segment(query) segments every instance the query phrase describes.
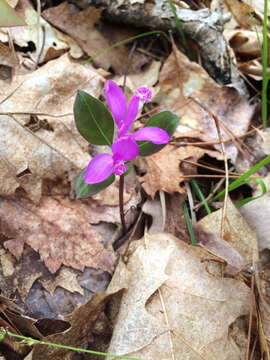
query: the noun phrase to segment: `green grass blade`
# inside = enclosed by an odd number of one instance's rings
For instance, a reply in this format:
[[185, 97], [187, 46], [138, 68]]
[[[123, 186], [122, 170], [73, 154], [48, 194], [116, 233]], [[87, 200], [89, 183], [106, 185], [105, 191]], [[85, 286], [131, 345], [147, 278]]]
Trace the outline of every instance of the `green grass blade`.
[[133, 36], [129, 38], [122, 40], [111, 45], [103, 49], [95, 54], [91, 57], [82, 63], [85, 64], [92, 62], [95, 58], [96, 58], [101, 55], [114, 48], [119, 46], [124, 45], [139, 38], [146, 37], [144, 36], [149, 36], [155, 34], [160, 34], [164, 36], [169, 42], [171, 42], [170, 38], [168, 36], [165, 32], [161, 31], [149, 31], [151, 32], [147, 32]]
[[[262, 193], [259, 195], [255, 197], [249, 197], [239, 201], [235, 205], [236, 208], [239, 208], [249, 202], [260, 198], [266, 194], [267, 190], [266, 186], [264, 182], [261, 178], [252, 178], [252, 181], [256, 181], [261, 187]], [[250, 182], [247, 179], [246, 183]]]
[[259, 36], [258, 28], [257, 27], [256, 22], [252, 14], [250, 12], [249, 14], [254, 27], [256, 34], [257, 39], [259, 46], [261, 54], [262, 56], [263, 50], [263, 45]]
[[188, 203], [184, 202], [183, 209], [184, 209], [184, 213], [187, 224], [188, 229], [192, 245], [195, 246], [197, 246], [195, 236], [193, 231], [192, 224], [189, 213], [188, 209], [187, 204]]
[[205, 207], [206, 210], [209, 215], [211, 212], [211, 210], [201, 190], [199, 186], [196, 181], [196, 180], [192, 179], [194, 180], [191, 180], [191, 184], [200, 199]]
[[34, 344], [39, 344], [44, 345], [51, 346], [68, 350], [79, 352], [92, 354], [102, 356], [128, 360], [144, 360], [142, 359], [134, 358], [126, 356], [107, 353], [79, 348], [74, 347], [60, 344], [43, 341], [38, 340], [28, 337], [21, 335], [15, 334], [2, 328], [0, 330], [0, 341], [7, 335], [11, 337], [14, 337], [23, 340], [30, 346]]
[[[270, 155], [268, 155], [249, 170], [240, 177], [232, 182], [229, 186], [228, 189], [229, 192], [247, 183], [248, 182], [253, 180], [253, 178], [249, 179], [253, 174], [259, 171], [263, 166], [267, 165], [270, 161]], [[211, 199], [209, 203], [210, 203], [218, 199], [225, 194], [225, 189], [221, 191]]]
[[192, 52], [189, 47], [185, 33], [184, 33], [182, 25], [180, 20], [178, 16], [174, 5], [172, 1], [173, 0], [168, 0], [172, 13], [173, 13], [177, 28], [179, 33], [181, 37], [189, 59], [192, 60], [194, 59], [194, 56]]

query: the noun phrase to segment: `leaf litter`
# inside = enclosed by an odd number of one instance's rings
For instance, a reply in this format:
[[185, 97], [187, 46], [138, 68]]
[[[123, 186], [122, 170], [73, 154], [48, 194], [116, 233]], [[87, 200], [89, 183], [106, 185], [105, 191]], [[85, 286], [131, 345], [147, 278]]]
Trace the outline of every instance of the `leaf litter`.
[[[0, 159], [1, 277], [2, 290], [8, 298], [15, 298], [25, 312], [17, 315], [11, 309], [10, 318], [21, 332], [40, 339], [41, 332], [47, 341], [82, 347], [86, 344], [92, 348], [98, 347], [99, 340], [111, 352], [144, 358], [209, 359], [243, 359], [248, 345], [247, 320], [250, 309], [250, 289], [238, 274], [242, 270], [249, 272], [259, 259], [258, 250], [268, 250], [267, 233], [268, 195], [243, 206], [239, 213], [229, 199], [225, 219], [225, 238], [220, 238], [221, 209], [205, 217], [194, 228], [201, 248], [188, 245], [189, 238], [182, 209], [186, 191], [185, 182], [200, 172], [196, 165], [187, 165], [186, 160], [196, 163], [206, 155], [211, 159], [223, 160], [214, 121], [199, 103], [212, 111], [219, 120], [223, 139], [235, 138], [245, 134], [252, 123], [256, 108], [238, 88], [217, 84], [200, 65], [190, 61], [175, 47], [161, 68], [161, 61], [151, 60], [151, 51], [134, 51], [128, 74], [125, 78], [127, 91], [131, 93], [139, 86], [152, 86], [154, 101], [161, 109], [169, 109], [182, 117], [174, 141], [159, 153], [136, 162], [137, 178], [134, 170], [126, 182], [125, 205], [128, 216], [142, 205], [140, 186], [152, 199], [143, 204], [143, 211], [152, 217], [153, 225], [141, 240], [131, 243], [125, 257], [116, 265], [116, 254], [112, 252], [111, 244], [119, 217], [117, 190], [119, 182], [88, 200], [74, 200], [73, 186], [76, 175], [102, 149], [90, 148], [77, 132], [72, 114], [73, 103], [77, 90], [83, 90], [102, 100], [105, 81], [110, 76], [122, 86], [130, 51], [123, 45], [95, 59], [94, 66], [77, 60], [89, 56], [115, 42], [136, 34], [137, 30], [103, 22], [100, 10], [89, 7], [81, 12], [75, 5], [64, 2], [43, 12], [39, 31], [36, 23], [39, 16], [27, 0], [19, 0], [16, 10], [29, 26], [11, 29], [11, 39], [18, 47], [15, 61], [14, 54], [8, 47], [8, 32], [3, 28], [0, 32], [0, 64], [12, 66], [12, 75], [8, 79], [0, 77]], [[225, 36], [237, 55], [238, 67], [244, 73], [257, 79], [261, 76], [260, 54], [253, 26], [246, 9], [251, 9], [256, 15], [257, 27], [261, 29], [262, 4], [243, 5], [237, 2], [224, 1], [230, 7], [234, 19], [225, 25]], [[260, 268], [256, 272], [260, 306], [258, 316], [261, 347], [269, 354], [266, 339], [269, 335], [269, 309], [265, 299], [268, 295], [267, 282], [260, 279]], [[70, 359], [70, 353], [66, 350], [36, 345], [25, 359]], [[233, 165], [239, 157], [239, 149], [232, 140], [226, 146], [226, 153]], [[118, 316], [103, 312], [110, 296], [111, 308], [118, 302]], [[165, 192], [165, 218], [157, 193]], [[206, 146], [183, 146], [184, 142], [205, 142]], [[36, 48], [25, 54], [21, 49], [33, 42]], [[147, 111], [134, 126], [139, 129], [147, 116]], [[245, 62], [247, 55], [253, 58], [252, 62]], [[114, 271], [114, 276], [106, 292], [106, 288]], [[129, 220], [136, 221], [137, 214]], [[119, 290], [123, 296], [119, 302]], [[45, 41], [41, 52], [43, 35]], [[33, 316], [27, 320], [25, 314]], [[112, 339], [108, 348], [111, 331]]]

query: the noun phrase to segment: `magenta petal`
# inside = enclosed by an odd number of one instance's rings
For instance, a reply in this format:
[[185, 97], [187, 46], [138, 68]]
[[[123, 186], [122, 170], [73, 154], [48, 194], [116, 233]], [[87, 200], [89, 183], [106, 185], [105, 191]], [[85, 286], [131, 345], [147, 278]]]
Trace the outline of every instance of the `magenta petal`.
[[153, 127], [149, 126], [150, 127], [144, 127], [132, 134], [133, 139], [140, 141], [146, 140], [151, 142], [155, 144], [166, 144], [170, 141], [170, 137], [166, 131], [162, 129], [157, 127]]
[[126, 135], [131, 129], [133, 123], [139, 111], [140, 98], [139, 97], [135, 95], [131, 100], [129, 104], [128, 111], [127, 115], [122, 125], [119, 130], [118, 134], [118, 138], [119, 137]]
[[129, 161], [135, 158], [139, 153], [139, 148], [137, 144], [131, 136], [124, 136], [126, 137], [122, 137], [115, 141], [112, 145], [112, 150], [114, 154], [114, 159], [117, 161]]
[[117, 126], [120, 128], [126, 116], [127, 110], [127, 105], [125, 96], [123, 92], [119, 86], [117, 84], [110, 80], [108, 80], [105, 87], [105, 94], [108, 105], [112, 113]]
[[87, 166], [84, 178], [84, 182], [87, 183], [92, 184], [101, 182], [108, 178], [108, 177], [113, 171], [113, 166], [114, 164], [112, 155], [108, 154], [99, 154], [93, 158]]

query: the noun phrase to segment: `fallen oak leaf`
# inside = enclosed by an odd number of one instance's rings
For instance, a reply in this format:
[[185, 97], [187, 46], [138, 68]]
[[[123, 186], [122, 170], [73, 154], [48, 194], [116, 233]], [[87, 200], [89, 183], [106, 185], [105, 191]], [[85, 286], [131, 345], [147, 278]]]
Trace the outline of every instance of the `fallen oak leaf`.
[[180, 183], [186, 179], [183, 175], [191, 175], [196, 174], [196, 169], [194, 165], [189, 169], [189, 173], [187, 173], [180, 168], [181, 162], [187, 159], [191, 160], [195, 162], [205, 154], [220, 159], [222, 155], [215, 151], [208, 150], [197, 147], [177, 147], [170, 145], [168, 145], [159, 152], [149, 157], [136, 159], [138, 165], [141, 170], [146, 172], [146, 174], [140, 177], [139, 180], [147, 194], [154, 198], [155, 194], [158, 190], [162, 190], [170, 194], [177, 192], [181, 193], [185, 192], [185, 188], [180, 187]]
[[[21, 199], [16, 201], [2, 200], [0, 203], [0, 215], [12, 230], [16, 231], [16, 236], [5, 242], [4, 246], [19, 260], [23, 252], [24, 244], [31, 246], [35, 251], [39, 252], [41, 258], [51, 273], [55, 273], [63, 264], [82, 271], [87, 267], [98, 268], [113, 273], [115, 256], [106, 250], [101, 243], [102, 237], [93, 229], [89, 223], [89, 213], [91, 208], [79, 201], [71, 201], [62, 197], [43, 197], [38, 207], [26, 199]], [[104, 218], [103, 214], [96, 211], [95, 216], [97, 222]]]
[[193, 224], [193, 229], [197, 245], [198, 245], [210, 252], [212, 254], [226, 261], [227, 264], [226, 269], [226, 273], [232, 276], [234, 276], [241, 271], [244, 267], [244, 261], [241, 255], [227, 242], [218, 236], [218, 235], [204, 229], [204, 227], [198, 224]]

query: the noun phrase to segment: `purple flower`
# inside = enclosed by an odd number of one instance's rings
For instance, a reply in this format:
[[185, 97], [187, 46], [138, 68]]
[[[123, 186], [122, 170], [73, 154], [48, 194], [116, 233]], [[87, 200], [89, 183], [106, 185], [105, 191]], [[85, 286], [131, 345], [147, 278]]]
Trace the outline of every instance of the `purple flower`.
[[105, 95], [110, 109], [118, 129], [118, 137], [113, 143], [111, 148], [113, 155], [108, 154], [106, 153], [98, 155], [91, 160], [86, 170], [84, 180], [87, 183], [92, 184], [104, 181], [106, 179], [113, 173], [116, 175], [122, 175], [129, 169], [125, 163], [134, 159], [139, 153], [139, 147], [136, 141], [150, 141], [155, 144], [167, 144], [170, 138], [167, 132], [157, 127], [146, 127], [139, 130], [132, 134], [128, 134], [132, 127], [134, 120], [142, 108], [144, 103], [151, 101], [151, 91], [144, 87], [139, 88], [135, 93], [128, 106], [126, 100], [124, 93], [118, 85], [112, 81], [108, 80], [105, 87]]

